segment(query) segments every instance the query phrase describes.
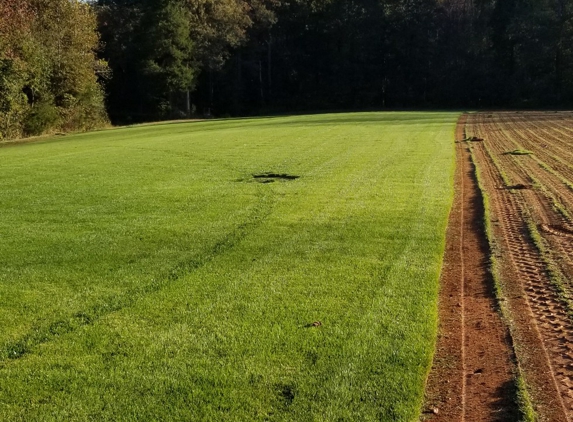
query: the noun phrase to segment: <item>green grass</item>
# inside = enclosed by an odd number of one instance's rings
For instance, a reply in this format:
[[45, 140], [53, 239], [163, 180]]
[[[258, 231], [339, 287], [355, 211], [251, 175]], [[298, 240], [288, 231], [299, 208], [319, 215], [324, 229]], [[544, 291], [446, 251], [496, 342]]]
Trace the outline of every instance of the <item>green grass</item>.
[[522, 155], [532, 155], [534, 154], [532, 151], [520, 149], [514, 149], [516, 150], [509, 151], [503, 154], [508, 155], [513, 155], [517, 156]]
[[[455, 113], [359, 113], [169, 124], [116, 129], [0, 148], [0, 328], [0, 421], [94, 420], [317, 421], [416, 420], [419, 415], [425, 379], [431, 363], [436, 332], [438, 283], [448, 213], [452, 198]], [[257, 179], [252, 175], [270, 173], [301, 176], [292, 180]], [[309, 328], [315, 320], [323, 325]]]

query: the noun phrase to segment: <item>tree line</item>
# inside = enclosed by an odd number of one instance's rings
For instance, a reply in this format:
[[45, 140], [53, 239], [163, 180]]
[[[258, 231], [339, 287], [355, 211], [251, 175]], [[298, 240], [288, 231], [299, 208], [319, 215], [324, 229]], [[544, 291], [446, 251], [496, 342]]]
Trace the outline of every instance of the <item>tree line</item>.
[[83, 130], [107, 123], [108, 115], [115, 124], [208, 115], [223, 116], [294, 111], [437, 107], [570, 107], [573, 101], [573, 0], [93, 0], [89, 2], [74, 0], [0, 0], [0, 133], [2, 137], [30, 135], [57, 130]]

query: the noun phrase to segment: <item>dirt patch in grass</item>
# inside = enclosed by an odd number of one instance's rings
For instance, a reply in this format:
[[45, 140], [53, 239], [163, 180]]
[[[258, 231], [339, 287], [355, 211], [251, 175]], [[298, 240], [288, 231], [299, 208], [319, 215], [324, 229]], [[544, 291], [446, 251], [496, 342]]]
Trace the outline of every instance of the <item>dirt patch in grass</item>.
[[300, 176], [281, 173], [275, 173], [270, 172], [266, 173], [254, 174], [253, 177], [254, 179], [265, 180], [295, 180], [299, 178], [300, 178]]

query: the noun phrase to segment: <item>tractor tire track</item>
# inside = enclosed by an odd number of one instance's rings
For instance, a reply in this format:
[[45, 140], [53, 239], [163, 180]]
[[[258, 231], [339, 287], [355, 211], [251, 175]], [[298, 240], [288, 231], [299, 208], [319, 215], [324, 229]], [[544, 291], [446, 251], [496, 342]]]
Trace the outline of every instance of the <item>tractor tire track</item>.
[[[548, 245], [546, 253], [551, 256], [552, 263], [560, 269], [564, 276], [559, 276], [562, 280], [569, 296], [573, 295], [573, 245], [569, 234], [573, 232], [573, 225], [571, 218], [573, 207], [573, 190], [563, 181], [566, 180], [562, 174], [554, 170], [549, 171], [537, 157], [540, 150], [536, 145], [541, 145], [545, 135], [528, 130], [537, 137], [527, 145], [522, 136], [513, 132], [512, 128], [504, 129], [498, 125], [498, 129], [490, 132], [489, 144], [496, 150], [499, 159], [504, 160], [504, 167], [513, 177], [518, 177], [534, 188], [522, 191], [523, 200], [527, 205], [527, 210], [544, 240]], [[502, 155], [502, 149], [517, 147], [521, 148], [525, 143], [535, 155], [520, 157], [510, 157]], [[505, 122], [509, 125], [514, 126], [515, 120], [511, 119]]]
[[252, 211], [246, 219], [223, 237], [214, 243], [209, 250], [205, 251], [198, 257], [181, 261], [177, 263], [165, 273], [157, 276], [152, 282], [120, 294], [102, 298], [92, 306], [76, 312], [66, 318], [60, 319], [36, 326], [19, 338], [0, 347], [0, 367], [7, 365], [10, 361], [19, 359], [33, 352], [35, 347], [50, 342], [61, 336], [75, 331], [84, 326], [91, 325], [110, 314], [132, 306], [141, 299], [163, 289], [170, 284], [203, 267], [216, 258], [232, 249], [250, 233], [263, 223], [273, 211], [275, 200], [271, 191], [262, 187], [258, 192], [257, 202]]
[[550, 275], [550, 266], [535, 240], [537, 219], [552, 219], [556, 218], [547, 197], [530, 189], [517, 190], [504, 187], [504, 178], [525, 183], [532, 179], [529, 175], [533, 168], [520, 166], [515, 158], [500, 155], [502, 150], [513, 144], [504, 131], [506, 126], [496, 126], [485, 122], [482, 113], [471, 117], [469, 128], [477, 136], [485, 139], [485, 143], [506, 174], [502, 174], [484, 145], [474, 145], [474, 152], [477, 161], [485, 176], [485, 186], [490, 200], [495, 236], [501, 250], [498, 256], [504, 292], [507, 298], [510, 315], [514, 325], [513, 330], [518, 359], [523, 368], [526, 380], [531, 387], [531, 392], [542, 420], [555, 421], [570, 421], [573, 416], [573, 350], [570, 345], [573, 338], [573, 328], [567, 303], [562, 298]]

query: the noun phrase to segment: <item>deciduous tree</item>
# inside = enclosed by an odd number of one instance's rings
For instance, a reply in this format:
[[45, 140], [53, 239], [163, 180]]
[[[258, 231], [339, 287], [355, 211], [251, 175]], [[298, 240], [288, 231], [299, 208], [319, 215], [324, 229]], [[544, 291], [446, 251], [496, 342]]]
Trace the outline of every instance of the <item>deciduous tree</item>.
[[95, 16], [89, 5], [75, 0], [0, 0], [0, 134], [4, 137], [13, 137], [25, 134], [37, 134], [51, 130], [84, 130], [105, 123], [107, 119], [103, 103], [103, 91], [98, 83], [96, 71], [105, 71], [107, 65], [95, 59], [95, 51], [99, 45]]

